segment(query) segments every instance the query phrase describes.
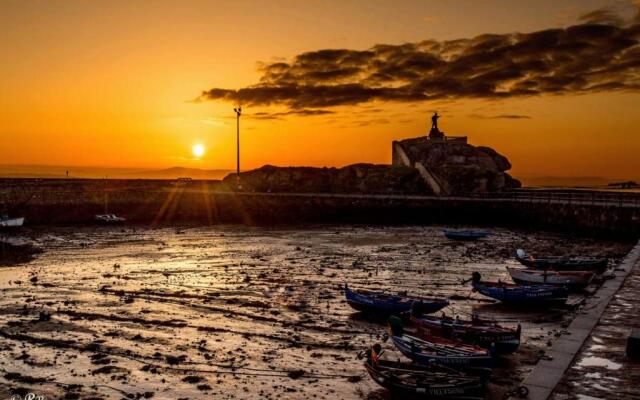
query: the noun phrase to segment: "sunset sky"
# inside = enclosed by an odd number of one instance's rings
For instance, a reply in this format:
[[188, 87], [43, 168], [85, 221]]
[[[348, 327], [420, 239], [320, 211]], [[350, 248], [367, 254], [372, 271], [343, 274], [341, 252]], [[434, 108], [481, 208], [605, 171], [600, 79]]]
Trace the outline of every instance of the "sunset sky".
[[25, 164], [147, 168], [188, 167], [214, 169], [235, 169], [235, 104], [242, 103], [244, 114], [241, 120], [242, 169], [256, 168], [264, 164], [283, 165], [340, 166], [356, 162], [391, 163], [391, 141], [427, 133], [431, 112], [438, 110], [442, 130], [451, 135], [468, 135], [472, 144], [491, 146], [511, 159], [514, 175], [567, 176], [600, 176], [612, 178], [640, 178], [640, 21], [637, 2], [616, 0], [451, 1], [147, 1], [0, 1], [0, 164]]

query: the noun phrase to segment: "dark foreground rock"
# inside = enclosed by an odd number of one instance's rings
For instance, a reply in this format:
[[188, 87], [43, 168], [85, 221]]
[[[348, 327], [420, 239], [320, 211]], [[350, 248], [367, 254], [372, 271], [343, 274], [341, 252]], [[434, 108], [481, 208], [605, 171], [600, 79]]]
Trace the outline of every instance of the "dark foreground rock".
[[[359, 164], [355, 164], [339, 168], [289, 167], [279, 167], [267, 165], [257, 169], [240, 173], [242, 191], [271, 192], [299, 192], [322, 193], [391, 193], [428, 194], [432, 193], [417, 170], [410, 167], [393, 167], [389, 165]], [[230, 174], [222, 181], [229, 187], [237, 187], [237, 174]]]

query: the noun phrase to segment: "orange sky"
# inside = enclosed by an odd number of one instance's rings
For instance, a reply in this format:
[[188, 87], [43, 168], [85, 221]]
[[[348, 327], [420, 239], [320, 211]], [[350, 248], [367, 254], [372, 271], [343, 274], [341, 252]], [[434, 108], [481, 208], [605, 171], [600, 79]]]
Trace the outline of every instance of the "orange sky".
[[[397, 44], [432, 39], [440, 41], [492, 33], [526, 32], [575, 24], [580, 15], [607, 5], [623, 13], [632, 12], [632, 2], [596, 0], [514, 2], [510, 1], [447, 1], [364, 2], [350, 1], [318, 2], [233, 2], [55, 1], [7, 1], [0, 6], [0, 164], [30, 164], [162, 168], [174, 166], [225, 169], [235, 169], [235, 123], [232, 104], [218, 102], [191, 103], [202, 91], [215, 87], [236, 89], [257, 83], [261, 76], [256, 63], [290, 59], [303, 52], [329, 48], [368, 49], [379, 43]], [[544, 95], [495, 100], [461, 98], [413, 103], [374, 102], [330, 108], [336, 114], [265, 120], [251, 119], [251, 113], [286, 111], [286, 106], [243, 107], [247, 116], [242, 121], [242, 169], [251, 169], [265, 164], [288, 165], [338, 166], [357, 162], [390, 163], [390, 141], [426, 133], [431, 111], [442, 113], [441, 128], [451, 135], [468, 135], [472, 144], [491, 146], [511, 159], [514, 174], [556, 176], [603, 176], [613, 178], [640, 178], [640, 94], [636, 92], [602, 92], [593, 94]], [[195, 160], [190, 149], [198, 142], [207, 149], [203, 157]], [[523, 115], [524, 119], [478, 118], [482, 116]]]

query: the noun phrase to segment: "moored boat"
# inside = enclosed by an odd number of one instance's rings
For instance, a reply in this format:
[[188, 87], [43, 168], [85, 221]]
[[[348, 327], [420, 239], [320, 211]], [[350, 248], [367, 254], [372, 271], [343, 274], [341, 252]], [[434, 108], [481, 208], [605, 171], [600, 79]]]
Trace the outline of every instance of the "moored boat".
[[424, 337], [420, 338], [406, 334], [400, 335], [391, 335], [392, 340], [397, 349], [405, 356], [422, 365], [429, 365], [433, 363], [456, 369], [492, 368], [493, 364], [492, 356], [488, 350], [479, 347], [441, 338], [433, 337]]
[[0, 217], [0, 230], [7, 230], [18, 229], [23, 226], [25, 220], [26, 219], [22, 217], [16, 218], [9, 218], [8, 215], [4, 214]]
[[486, 231], [482, 230], [454, 230], [444, 229], [443, 232], [445, 236], [449, 239], [456, 240], [475, 240], [479, 239], [484, 238], [490, 235], [490, 233]]
[[114, 214], [99, 214], [94, 216], [95, 221], [105, 224], [120, 224], [126, 222], [126, 220], [124, 217], [120, 217]]
[[435, 365], [425, 366], [384, 360], [380, 358], [381, 353], [379, 344], [367, 352], [367, 358], [364, 365], [369, 374], [376, 383], [390, 391], [392, 395], [401, 398], [436, 399], [483, 399], [486, 387], [486, 381], [476, 376], [472, 376], [452, 369], [444, 368]]
[[430, 313], [438, 311], [449, 305], [449, 301], [445, 299], [431, 298], [411, 296], [404, 294], [393, 294], [380, 291], [354, 290], [345, 285], [345, 296], [348, 303], [351, 307], [357, 310], [375, 316], [381, 317], [408, 312], [414, 304], [425, 313]]
[[426, 315], [418, 315], [412, 312], [411, 317], [411, 322], [417, 327], [419, 336], [425, 335], [440, 336], [447, 338], [457, 339], [467, 343], [474, 344], [487, 349], [494, 347], [496, 354], [506, 354], [511, 353], [517, 350], [520, 344], [521, 328], [520, 324], [514, 329], [502, 326], [494, 322], [482, 320], [474, 317], [470, 320], [448, 317], [444, 315], [440, 316]]
[[585, 288], [593, 279], [596, 274], [592, 271], [562, 271], [542, 270], [513, 268], [507, 267], [507, 270], [514, 282], [525, 284], [540, 284], [563, 285], [573, 289]]
[[537, 285], [532, 285], [512, 284], [501, 282], [483, 282], [479, 273], [474, 271], [472, 278], [472, 284], [473, 290], [509, 305], [516, 306], [527, 306], [557, 304], [563, 304], [567, 301], [569, 291], [566, 286], [557, 286], [545, 284]]
[[607, 258], [589, 257], [579, 256], [581, 257], [561, 257], [557, 256], [545, 257], [536, 257], [529, 255], [522, 249], [517, 249], [515, 258], [522, 264], [530, 268], [539, 269], [552, 269], [560, 271], [577, 271], [594, 270], [600, 273], [604, 272], [607, 268], [608, 262]]
[[451, 368], [462, 370], [469, 370], [492, 368], [493, 364], [492, 351], [475, 345], [467, 344], [461, 341], [432, 336], [426, 336], [417, 337], [409, 331], [405, 331], [401, 321], [396, 317], [391, 317], [389, 320], [392, 341], [396, 347], [402, 354], [416, 362], [423, 365], [437, 364]]

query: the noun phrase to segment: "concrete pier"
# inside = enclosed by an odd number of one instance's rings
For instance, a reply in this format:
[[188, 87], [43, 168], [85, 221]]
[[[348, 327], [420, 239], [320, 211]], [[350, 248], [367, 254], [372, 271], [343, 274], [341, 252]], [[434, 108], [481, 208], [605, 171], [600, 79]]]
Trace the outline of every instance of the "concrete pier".
[[[640, 241], [638, 243], [616, 269], [616, 276], [604, 283], [595, 295], [587, 299], [586, 303], [567, 329], [567, 333], [556, 340], [549, 351], [547, 351], [545, 359], [539, 361], [533, 370], [521, 384], [529, 389], [528, 400], [547, 400], [563, 377], [594, 328], [598, 323], [603, 313], [611, 300], [621, 287], [629, 274], [636, 268], [640, 268]], [[519, 397], [512, 397], [513, 400]]]

